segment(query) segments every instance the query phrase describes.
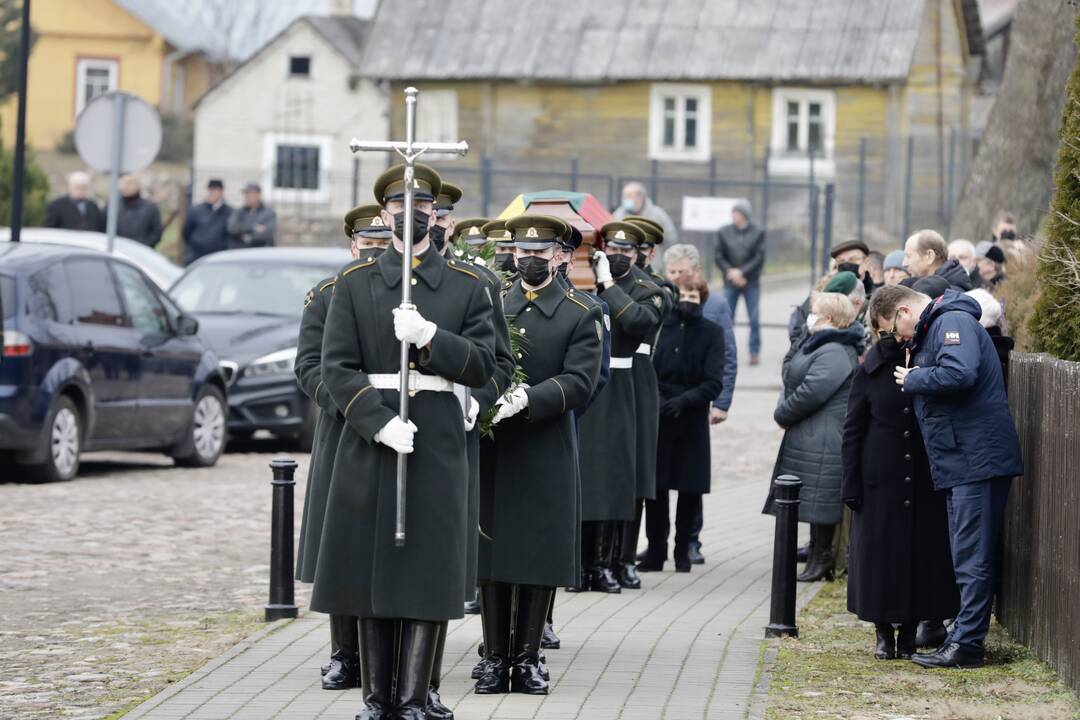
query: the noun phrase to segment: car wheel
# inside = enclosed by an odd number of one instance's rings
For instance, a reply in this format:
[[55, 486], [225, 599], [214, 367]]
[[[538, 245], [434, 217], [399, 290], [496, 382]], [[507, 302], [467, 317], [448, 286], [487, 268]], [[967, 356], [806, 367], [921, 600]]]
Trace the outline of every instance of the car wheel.
[[204, 467], [214, 465], [224, 450], [226, 427], [226, 416], [224, 396], [216, 386], [205, 385], [197, 397], [191, 422], [185, 438], [179, 449], [172, 454], [178, 465], [189, 467]]
[[38, 482], [49, 482], [72, 480], [78, 473], [82, 433], [81, 415], [74, 402], [68, 396], [59, 396], [47, 419], [45, 442], [45, 462], [31, 468], [31, 480]]

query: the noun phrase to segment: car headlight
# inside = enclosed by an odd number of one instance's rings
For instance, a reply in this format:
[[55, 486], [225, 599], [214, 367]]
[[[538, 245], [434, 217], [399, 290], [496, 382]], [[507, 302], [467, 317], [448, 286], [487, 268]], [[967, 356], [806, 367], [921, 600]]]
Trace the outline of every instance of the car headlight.
[[294, 364], [297, 353], [297, 348], [293, 347], [267, 354], [256, 359], [244, 370], [244, 375], [248, 377], [258, 377], [281, 374], [292, 374], [294, 370]]

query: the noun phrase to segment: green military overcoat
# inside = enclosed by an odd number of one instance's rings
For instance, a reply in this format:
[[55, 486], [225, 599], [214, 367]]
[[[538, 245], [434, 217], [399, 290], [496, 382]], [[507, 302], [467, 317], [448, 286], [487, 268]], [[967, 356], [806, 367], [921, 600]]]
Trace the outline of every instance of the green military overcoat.
[[576, 584], [579, 572], [577, 535], [580, 531], [580, 490], [577, 472], [576, 435], [573, 410], [584, 405], [591, 396], [600, 370], [603, 325], [600, 307], [581, 298], [581, 293], [553, 280], [530, 301], [518, 279], [504, 296], [505, 312], [513, 320], [509, 331], [520, 336], [525, 342], [519, 361], [526, 376], [528, 404], [525, 410], [495, 425], [495, 476], [481, 485], [482, 500], [480, 574], [482, 579], [515, 584], [562, 586]]
[[[637, 473], [637, 426], [636, 389], [632, 367], [623, 369], [614, 366], [618, 358], [633, 358], [639, 346], [655, 336], [660, 320], [663, 301], [660, 289], [650, 283], [639, 283], [633, 272], [629, 272], [607, 289], [599, 292], [600, 297], [609, 305], [612, 325], [612, 364], [609, 382], [597, 396], [581, 419], [580, 430], [580, 462], [582, 493], [582, 519], [586, 521], [625, 521], [634, 519], [638, 486]], [[655, 478], [655, 454], [652, 471]]]
[[[435, 621], [461, 618], [465, 596], [468, 474], [462, 406], [452, 392], [419, 391], [410, 399], [409, 418], [418, 428], [408, 460], [406, 544], [399, 548], [394, 543], [396, 452], [374, 440], [374, 435], [397, 414], [399, 391], [373, 388], [368, 375], [398, 372], [400, 343], [395, 338], [392, 310], [400, 304], [401, 252], [389, 248], [376, 260], [355, 264], [339, 276], [325, 325], [323, 349], [323, 380], [346, 423], [336, 455], [311, 604], [313, 610], [364, 617], [405, 618]], [[412, 300], [421, 314], [438, 328], [428, 347], [412, 351], [410, 365], [421, 374], [438, 376], [467, 387], [478, 388], [489, 382], [494, 370], [494, 332], [491, 321], [492, 295], [487, 283], [469, 266], [428, 251], [419, 256], [413, 275]]]
[[658, 383], [652, 361], [652, 355], [663, 318], [674, 306], [669, 290], [659, 286], [647, 271], [633, 266], [635, 286], [655, 292], [654, 296], [660, 298], [660, 322], [655, 331], [645, 338], [634, 354], [632, 372], [635, 388], [636, 440], [636, 494], [637, 498], [656, 499], [656, 453], [659, 423]]

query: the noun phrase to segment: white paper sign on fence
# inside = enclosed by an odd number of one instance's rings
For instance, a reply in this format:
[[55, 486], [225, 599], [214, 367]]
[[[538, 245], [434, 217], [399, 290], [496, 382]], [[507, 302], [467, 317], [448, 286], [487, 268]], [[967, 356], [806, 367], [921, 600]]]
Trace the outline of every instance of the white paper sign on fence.
[[682, 207], [682, 229], [696, 231], [715, 232], [721, 227], [731, 223], [731, 212], [734, 204], [742, 198], [684, 196]]

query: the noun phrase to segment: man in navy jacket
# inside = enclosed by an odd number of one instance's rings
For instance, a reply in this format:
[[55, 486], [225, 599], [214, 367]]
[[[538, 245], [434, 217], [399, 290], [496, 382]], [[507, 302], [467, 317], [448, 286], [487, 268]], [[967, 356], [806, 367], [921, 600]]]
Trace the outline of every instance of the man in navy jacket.
[[1007, 404], [1002, 367], [990, 337], [978, 322], [982, 310], [975, 300], [953, 289], [936, 299], [902, 286], [880, 288], [870, 303], [871, 320], [878, 327], [888, 327], [910, 350], [909, 362], [895, 370], [896, 381], [906, 393], [913, 394], [916, 416], [923, 434], [935, 487], [946, 492], [954, 568], [962, 605], [945, 644], [933, 653], [916, 655], [912, 661], [926, 667], [975, 667], [983, 665], [983, 645], [989, 626], [993, 597], [996, 552], [1004, 520], [1004, 510], [1012, 477], [1024, 473], [1018, 436]]

